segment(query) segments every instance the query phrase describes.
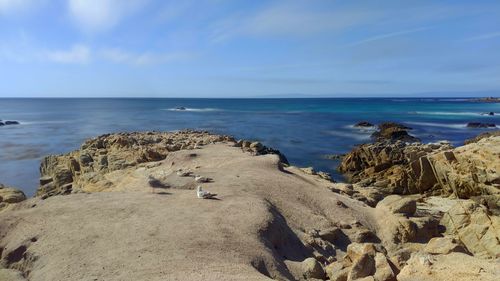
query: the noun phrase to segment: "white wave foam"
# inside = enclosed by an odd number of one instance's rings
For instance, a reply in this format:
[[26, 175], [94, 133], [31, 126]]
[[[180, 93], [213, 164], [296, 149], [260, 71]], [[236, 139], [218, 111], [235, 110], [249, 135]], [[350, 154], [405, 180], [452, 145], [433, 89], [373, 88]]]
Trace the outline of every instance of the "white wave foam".
[[339, 137], [352, 139], [360, 141], [362, 141], [370, 139], [370, 134], [365, 134], [353, 133], [341, 131], [327, 131], [326, 134], [334, 136]]
[[377, 130], [377, 126], [370, 126], [364, 127], [352, 125], [346, 125], [348, 126], [344, 126], [344, 128], [351, 129], [351, 130], [355, 130], [362, 133], [370, 133], [370, 134]]
[[[409, 112], [410, 114], [427, 115], [442, 115], [461, 116], [474, 116], [479, 117], [477, 116], [491, 117], [490, 115], [484, 114], [487, 112], [450, 112], [430, 111], [417, 111], [415, 112]], [[496, 116], [499, 113], [495, 113]]]
[[169, 111], [188, 112], [208, 112], [223, 111], [222, 109], [214, 108], [192, 108], [180, 107], [178, 107], [176, 108], [163, 109]]
[[70, 123], [73, 121], [63, 120], [55, 120], [37, 121], [25, 121], [19, 120], [20, 125], [29, 125], [46, 124], [65, 124]]
[[448, 128], [459, 129], [463, 129], [467, 128], [466, 125], [467, 124], [451, 124], [441, 123], [423, 122], [404, 122], [413, 125], [421, 126], [436, 127]]

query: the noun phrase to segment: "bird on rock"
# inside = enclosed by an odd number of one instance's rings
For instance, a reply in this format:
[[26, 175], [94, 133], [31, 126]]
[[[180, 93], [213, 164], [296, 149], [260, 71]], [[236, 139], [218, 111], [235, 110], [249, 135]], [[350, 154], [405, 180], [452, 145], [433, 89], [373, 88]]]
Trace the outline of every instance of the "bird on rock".
[[199, 186], [197, 188], [197, 197], [201, 199], [210, 199], [214, 198], [217, 194], [210, 193], [209, 191], [202, 190], [202, 188], [203, 187]]

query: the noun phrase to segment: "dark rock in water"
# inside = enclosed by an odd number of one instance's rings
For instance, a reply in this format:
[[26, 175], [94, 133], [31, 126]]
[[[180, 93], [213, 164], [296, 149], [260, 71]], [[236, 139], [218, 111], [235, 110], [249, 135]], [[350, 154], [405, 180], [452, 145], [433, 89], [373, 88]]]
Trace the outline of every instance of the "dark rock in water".
[[5, 121], [4, 124], [7, 125], [14, 125], [21, 124], [17, 121]]
[[177, 110], [184, 111], [187, 109], [184, 107], [176, 107], [175, 109]]
[[399, 123], [391, 122], [385, 122], [380, 124], [379, 123], [378, 127], [381, 131], [393, 128], [397, 128], [403, 130], [412, 130], [412, 128]]
[[411, 130], [411, 128], [401, 124], [392, 122], [386, 122], [378, 125], [379, 131], [373, 133], [372, 136], [375, 140], [380, 141], [388, 140], [391, 141], [396, 141], [398, 140], [408, 142], [417, 142], [421, 141], [417, 138], [408, 134], [407, 130]]
[[354, 125], [356, 127], [373, 127], [374, 125], [366, 121], [361, 121]]
[[346, 155], [344, 154], [329, 154], [322, 156], [326, 159], [333, 160], [340, 160]]
[[485, 115], [491, 116], [494, 116], [496, 114], [493, 112], [485, 112], [480, 114], [484, 116]]
[[0, 126], [4, 126], [5, 124], [4, 123], [0, 121]]
[[469, 122], [467, 125], [468, 128], [493, 128], [497, 126], [493, 123], [489, 123], [473, 122]]

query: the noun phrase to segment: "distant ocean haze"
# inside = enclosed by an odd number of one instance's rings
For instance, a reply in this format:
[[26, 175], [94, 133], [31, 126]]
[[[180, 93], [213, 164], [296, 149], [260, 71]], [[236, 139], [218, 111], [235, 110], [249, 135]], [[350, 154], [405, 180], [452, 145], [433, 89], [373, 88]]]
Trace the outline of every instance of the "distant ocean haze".
[[[319, 170], [331, 172], [337, 180], [342, 178], [336, 171], [337, 161], [325, 159], [324, 155], [346, 153], [356, 145], [369, 141], [374, 128], [357, 128], [352, 125], [363, 120], [375, 124], [386, 121], [401, 122], [414, 129], [409, 132], [426, 142], [448, 140], [458, 146], [465, 140], [490, 129], [474, 129], [465, 127], [468, 122], [479, 122], [500, 124], [500, 104], [470, 102], [464, 99], [407, 99], [383, 98], [377, 99], [361, 98], [357, 99], [0, 99], [0, 119], [21, 121], [20, 125], [0, 126], [0, 183], [22, 188], [27, 194], [32, 195], [38, 185], [40, 159], [47, 155], [66, 153], [78, 148], [85, 139], [106, 133], [126, 131], [169, 131], [189, 128], [210, 131], [216, 133], [233, 135], [237, 138], [257, 140], [284, 153], [294, 166], [312, 166]], [[495, 112], [493, 116], [484, 113]]]

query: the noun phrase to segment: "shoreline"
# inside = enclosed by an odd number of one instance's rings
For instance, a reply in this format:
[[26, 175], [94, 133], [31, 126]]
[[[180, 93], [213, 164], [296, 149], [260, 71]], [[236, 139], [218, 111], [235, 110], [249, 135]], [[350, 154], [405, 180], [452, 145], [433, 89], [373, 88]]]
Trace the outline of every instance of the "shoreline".
[[[88, 140], [77, 150], [67, 154], [46, 157], [42, 163], [40, 185], [37, 196], [24, 200], [19, 196], [0, 211], [0, 245], [2, 261], [0, 276], [19, 276], [18, 280], [71, 280], [97, 275], [109, 280], [123, 280], [124, 276], [150, 280], [207, 278], [225, 280], [255, 280], [274, 278], [289, 280], [310, 279], [372, 277], [376, 280], [409, 280], [410, 276], [424, 278], [429, 270], [436, 278], [445, 276], [457, 261], [467, 260], [469, 265], [452, 275], [454, 280], [465, 280], [473, 274], [477, 280], [495, 280], [495, 260], [500, 259], [500, 245], [493, 244], [499, 235], [494, 232], [500, 221], [494, 199], [499, 197], [498, 186], [483, 175], [476, 191], [494, 193], [477, 197], [475, 192], [456, 193], [445, 186], [435, 185], [423, 193], [408, 189], [402, 192], [391, 188], [390, 182], [366, 181], [372, 176], [390, 179], [399, 174], [376, 174], [384, 171], [379, 164], [348, 162], [357, 157], [356, 149], [345, 155], [343, 162], [344, 167], [361, 167], [362, 179], [351, 184], [331, 182], [327, 174], [312, 169], [289, 166], [283, 154], [258, 142], [238, 141], [231, 137], [196, 131], [181, 131], [174, 133], [151, 132], [107, 134]], [[487, 166], [500, 165], [493, 157], [500, 155], [500, 135], [483, 135], [461, 147], [437, 146], [407, 142], [414, 141], [408, 128], [397, 124], [388, 124], [376, 132], [377, 142], [365, 145], [365, 150], [383, 146], [394, 152], [388, 159], [407, 153], [432, 161], [434, 169], [456, 171], [469, 168], [466, 160], [473, 155]], [[196, 199], [195, 190], [198, 185], [218, 195], [216, 200]], [[450, 224], [463, 209], [477, 217], [472, 221], [464, 221], [459, 225]], [[477, 242], [469, 237], [478, 227], [487, 229], [489, 234]], [[94, 266], [92, 262], [96, 254], [105, 266]], [[18, 251], [22, 248], [22, 258], [10, 258]], [[454, 154], [453, 166], [448, 165], [450, 152]], [[390, 167], [404, 167], [405, 163], [398, 162]], [[159, 259], [163, 261], [160, 268], [153, 261]], [[85, 271], [78, 265], [80, 261], [86, 264]], [[412, 150], [397, 152], [396, 147]], [[450, 195], [457, 195], [463, 199], [453, 199]], [[479, 264], [484, 271], [477, 273]]]

